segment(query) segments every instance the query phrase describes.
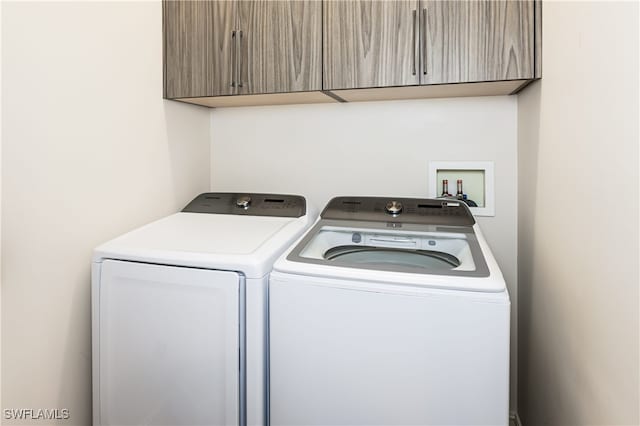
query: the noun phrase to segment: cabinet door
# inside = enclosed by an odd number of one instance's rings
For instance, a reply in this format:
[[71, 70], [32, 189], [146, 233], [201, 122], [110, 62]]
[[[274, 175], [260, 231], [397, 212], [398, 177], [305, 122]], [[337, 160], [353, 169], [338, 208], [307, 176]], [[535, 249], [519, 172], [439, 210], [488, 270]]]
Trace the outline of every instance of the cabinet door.
[[421, 29], [421, 84], [430, 84], [529, 79], [534, 77], [534, 6], [532, 1], [495, 0], [463, 1], [422, 0], [420, 13]]
[[324, 39], [324, 75], [323, 86], [324, 90], [393, 86], [418, 85], [419, 81], [417, 54], [418, 21], [417, 16], [418, 0], [382, 1], [359, 0], [336, 1], [323, 1], [324, 13], [323, 35]]
[[321, 90], [322, 56], [322, 27], [321, 2], [313, 0], [298, 1], [264, 0], [240, 1], [237, 6], [239, 22], [238, 29], [239, 58], [238, 62], [239, 76], [239, 94], [273, 93]]
[[233, 58], [233, 48], [232, 31], [235, 25], [236, 10], [236, 1], [174, 1], [164, 0], [163, 4], [164, 24], [164, 46], [165, 98], [173, 98], [230, 95], [235, 90], [232, 86]]

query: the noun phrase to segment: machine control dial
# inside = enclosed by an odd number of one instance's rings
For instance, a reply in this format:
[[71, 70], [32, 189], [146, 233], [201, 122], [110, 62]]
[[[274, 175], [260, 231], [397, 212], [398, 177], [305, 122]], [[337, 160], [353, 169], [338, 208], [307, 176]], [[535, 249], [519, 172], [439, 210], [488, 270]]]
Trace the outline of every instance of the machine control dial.
[[236, 201], [236, 206], [239, 207], [246, 209], [248, 209], [252, 201], [250, 196], [240, 196]]
[[392, 215], [397, 215], [401, 213], [403, 209], [403, 206], [401, 202], [392, 200], [387, 203], [385, 207], [386, 212]]

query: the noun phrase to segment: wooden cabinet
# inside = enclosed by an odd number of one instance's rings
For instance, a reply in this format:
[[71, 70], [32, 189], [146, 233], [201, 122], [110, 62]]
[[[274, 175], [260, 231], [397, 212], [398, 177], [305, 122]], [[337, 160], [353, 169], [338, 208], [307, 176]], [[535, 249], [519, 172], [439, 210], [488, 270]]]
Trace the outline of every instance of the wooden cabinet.
[[456, 1], [422, 0], [420, 4], [421, 32], [421, 84], [437, 84], [529, 79], [534, 78], [534, 1], [493, 0], [473, 1]]
[[323, 30], [324, 48], [323, 60], [324, 66], [323, 90], [330, 90], [354, 88], [416, 85], [420, 83], [420, 77], [418, 71], [418, 0], [378, 1], [363, 0], [333, 1], [324, 1], [324, 26]]
[[217, 0], [186, 1], [163, 0], [164, 38], [164, 93], [166, 98], [208, 106], [233, 106], [466, 96], [503, 95], [515, 93], [533, 79], [540, 78], [541, 2], [537, 0]]
[[237, 3], [233, 1], [163, 1], [164, 42], [164, 90], [165, 98], [173, 98], [229, 95], [233, 94], [232, 80], [233, 66], [233, 46], [232, 33], [234, 29]]
[[335, 1], [324, 1], [324, 90], [436, 84], [483, 82], [506, 80], [522, 80], [534, 78], [534, 1], [494, 0], [451, 1], [427, 0], [381, 2], [373, 0], [357, 0]]
[[322, 90], [322, 19], [321, 2], [312, 0], [298, 1], [276, 1], [254, 0], [238, 2], [239, 32], [239, 94], [275, 93]]
[[273, 0], [229, 1], [169, 1], [163, 1], [164, 27], [165, 98], [189, 98], [244, 94], [266, 94], [303, 91], [322, 90], [322, 53], [321, 2], [312, 0], [299, 1]]

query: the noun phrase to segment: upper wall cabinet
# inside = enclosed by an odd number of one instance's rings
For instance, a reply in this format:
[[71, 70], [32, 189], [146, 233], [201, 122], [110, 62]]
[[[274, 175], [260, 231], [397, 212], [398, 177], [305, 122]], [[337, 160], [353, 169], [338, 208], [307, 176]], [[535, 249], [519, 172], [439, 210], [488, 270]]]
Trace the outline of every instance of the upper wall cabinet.
[[494, 1], [457, 1], [424, 0], [420, 1], [421, 72], [421, 84], [432, 84], [530, 79], [534, 77], [534, 5], [532, 1]]
[[323, 1], [324, 13], [324, 90], [331, 90], [353, 88], [416, 85], [420, 83], [418, 56], [418, 29], [418, 0], [384, 1], [359, 1], [355, 0], [343, 1]]
[[321, 1], [279, 1], [259, 0], [259, 1], [238, 1], [239, 29], [239, 94], [277, 93], [322, 90], [322, 24]]
[[166, 98], [230, 95], [234, 93], [233, 80], [234, 38], [235, 20], [237, 3], [233, 1], [163, 1], [164, 37], [164, 89]]
[[504, 95], [516, 93], [534, 79], [541, 77], [541, 2], [537, 0], [213, 0], [187, 1], [163, 0], [164, 44], [164, 94], [166, 98], [213, 107], [297, 103], [341, 102], [438, 97]]
[[534, 5], [532, 1], [494, 0], [454, 1], [431, 0], [397, 1], [382, 2], [373, 0], [324, 1], [324, 90], [452, 83], [485, 82], [503, 80], [524, 80], [534, 78]]
[[317, 91], [322, 89], [322, 26], [321, 2], [312, 0], [294, 1], [253, 0], [249, 1], [163, 1], [164, 20], [165, 98], [189, 98], [244, 94], [267, 94], [306, 91]]

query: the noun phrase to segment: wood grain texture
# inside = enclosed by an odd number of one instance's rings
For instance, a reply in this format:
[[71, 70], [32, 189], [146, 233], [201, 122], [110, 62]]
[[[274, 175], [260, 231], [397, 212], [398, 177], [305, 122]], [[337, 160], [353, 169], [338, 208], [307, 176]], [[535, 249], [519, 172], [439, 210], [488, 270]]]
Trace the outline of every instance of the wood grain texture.
[[318, 90], [322, 89], [322, 15], [321, 2], [316, 0], [253, 0], [238, 2], [239, 29], [242, 33], [239, 65], [241, 85], [239, 94], [275, 93]]
[[323, 4], [324, 16], [323, 32], [324, 44], [323, 61], [324, 71], [323, 86], [324, 90], [411, 85], [419, 85], [419, 73], [413, 74], [414, 61], [416, 61], [418, 28], [414, 31], [413, 11], [418, 9], [418, 0], [379, 1], [361, 0], [325, 0]]
[[423, 63], [422, 84], [455, 83], [523, 79], [530, 79], [534, 77], [534, 12], [533, 1], [504, 0], [458, 1], [422, 0], [420, 9], [426, 9], [426, 22], [421, 22], [426, 50], [422, 55], [427, 61]]
[[163, 5], [164, 41], [165, 98], [227, 95], [232, 93], [232, 42], [231, 33], [235, 26], [236, 8], [236, 1], [178, 1], [164, 0]]

